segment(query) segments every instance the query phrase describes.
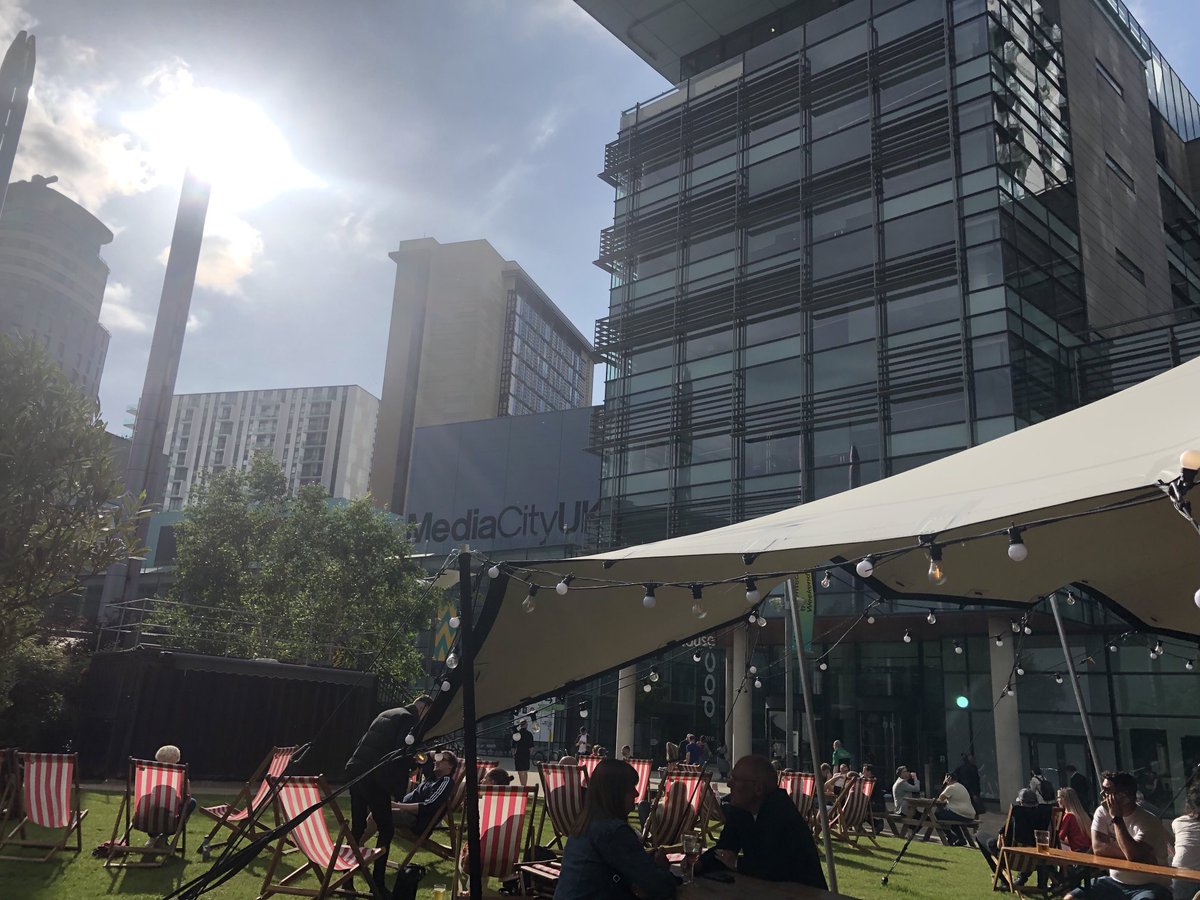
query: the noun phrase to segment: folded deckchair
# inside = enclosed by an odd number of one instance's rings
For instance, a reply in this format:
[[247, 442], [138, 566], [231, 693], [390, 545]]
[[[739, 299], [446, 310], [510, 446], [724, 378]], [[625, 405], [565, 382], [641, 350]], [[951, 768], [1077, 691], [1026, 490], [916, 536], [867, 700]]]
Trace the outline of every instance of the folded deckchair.
[[[77, 754], [18, 753], [17, 757], [24, 770], [19, 775], [21, 787], [18, 793], [21, 807], [19, 812], [6, 815], [0, 827], [0, 850], [10, 847], [28, 847], [48, 850], [44, 857], [0, 855], [0, 859], [33, 859], [48, 862], [57, 852], [67, 849], [67, 842], [71, 835], [76, 837], [72, 850], [77, 853], [82, 849], [81, 823], [88, 811], [80, 809]], [[61, 832], [56, 840], [26, 838], [26, 829], [29, 824]], [[11, 831], [8, 826], [15, 821]]]
[[[538, 825], [536, 842], [538, 846], [552, 847], [557, 845], [560, 849], [565, 847], [565, 839], [572, 829], [583, 809], [584, 797], [583, 768], [576, 765], [552, 763], [539, 763], [538, 768], [543, 796], [542, 814]], [[545, 820], [549, 816], [554, 836], [548, 843], [544, 843], [542, 837]]]
[[[212, 849], [223, 846], [230, 841], [242, 830], [249, 827], [254, 837], [270, 828], [262, 823], [260, 817], [271, 790], [271, 782], [283, 775], [298, 748], [294, 746], [272, 748], [231, 803], [200, 808], [200, 812], [215, 821], [213, 828], [203, 840], [199, 849], [202, 859], [208, 860]], [[222, 827], [229, 829], [231, 833], [227, 840], [215, 843], [213, 839]], [[252, 799], [250, 795], [251, 785], [258, 780], [260, 784]]]
[[[125, 791], [114, 826], [105, 863], [105, 868], [140, 867], [159, 867], [177, 853], [182, 858], [186, 851], [186, 822], [190, 791], [186, 764], [171, 764], [130, 758]], [[140, 846], [131, 842], [131, 835], [136, 831], [148, 836], [151, 842]]]
[[[275, 875], [288, 844], [288, 838], [280, 837], [265, 877], [259, 900], [278, 893], [321, 898], [332, 896], [345, 882], [357, 873], [364, 875], [373, 897], [384, 900], [377, 888], [368, 866], [382, 851], [358, 847], [351, 837], [350, 829], [335, 799], [329, 799], [326, 805], [307, 816], [290, 834], [290, 838], [303, 855], [305, 862], [277, 881]], [[299, 819], [309, 808], [329, 798], [330, 790], [322, 777], [284, 776], [280, 781], [274, 802], [281, 820], [288, 822]], [[301, 887], [296, 884], [307, 874], [313, 875], [320, 884], [316, 887]], [[325, 815], [325, 811], [331, 812], [338, 830], [336, 840], [331, 836]]]
[[[531, 856], [533, 841], [533, 814], [538, 792], [538, 787], [494, 786], [480, 786], [478, 800], [480, 839], [480, 865], [483, 878], [511, 879], [517, 874], [517, 865]], [[456, 898], [468, 896], [466, 848], [465, 804], [458, 834], [462, 840], [456, 855], [458, 862], [454, 894]]]

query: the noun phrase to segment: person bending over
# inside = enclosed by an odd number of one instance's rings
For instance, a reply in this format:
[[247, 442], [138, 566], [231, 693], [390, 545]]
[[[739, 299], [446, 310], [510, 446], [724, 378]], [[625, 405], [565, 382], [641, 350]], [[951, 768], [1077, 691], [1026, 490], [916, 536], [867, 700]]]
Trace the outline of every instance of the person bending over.
[[823, 889], [827, 886], [814, 840], [808, 825], [787, 793], [778, 787], [773, 766], [765, 756], [749, 755], [736, 761], [729, 778], [730, 794], [724, 805], [725, 825], [715, 847], [702, 855], [697, 867], [698, 874], [726, 867], [749, 876], [777, 882], [792, 882]]
[[637, 797], [638, 776], [633, 766], [617, 760], [605, 759], [598, 763], [590, 777], [583, 811], [567, 839], [553, 900], [601, 900], [636, 897], [640, 900], [664, 900], [675, 895], [676, 882], [663, 851], [651, 854], [643, 849], [640, 838], [627, 822]]

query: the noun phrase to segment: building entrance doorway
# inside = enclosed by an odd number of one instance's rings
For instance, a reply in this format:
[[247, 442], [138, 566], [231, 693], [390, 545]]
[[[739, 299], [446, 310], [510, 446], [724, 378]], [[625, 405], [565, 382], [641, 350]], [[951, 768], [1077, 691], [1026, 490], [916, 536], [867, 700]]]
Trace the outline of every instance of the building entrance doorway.
[[897, 766], [905, 765], [915, 770], [919, 778], [924, 778], [921, 762], [917, 756], [917, 745], [915, 739], [918, 729], [911, 716], [906, 717], [893, 711], [859, 711], [858, 748], [851, 748], [855, 754], [854, 765], [859, 766], [863, 763], [872, 764], [880, 787], [890, 787]]
[[1040, 769], [1056, 789], [1067, 784], [1066, 765], [1073, 765], [1082, 773], [1086, 775], [1093, 786], [1091, 798], [1083, 798], [1085, 803], [1098, 802], [1098, 795], [1094, 786], [1098, 784], [1097, 775], [1093, 770], [1085, 738], [1073, 736], [1031, 735], [1028, 739], [1030, 767]]

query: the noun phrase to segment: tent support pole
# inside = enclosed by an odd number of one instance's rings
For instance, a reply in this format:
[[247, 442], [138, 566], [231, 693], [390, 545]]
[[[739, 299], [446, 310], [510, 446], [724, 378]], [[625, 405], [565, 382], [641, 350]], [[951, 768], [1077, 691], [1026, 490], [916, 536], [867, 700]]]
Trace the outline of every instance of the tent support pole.
[[820, 753], [816, 735], [813, 699], [804, 652], [804, 642], [797, 612], [794, 582], [790, 577], [785, 583], [786, 598], [792, 625], [799, 675], [805, 706], [805, 718], [809, 738], [817, 796], [819, 823], [822, 833], [829, 888], [834, 894], [838, 892], [836, 869], [827, 812], [824, 800], [823, 785], [820, 781]]
[[1057, 592], [1050, 594], [1050, 603], [1076, 703], [1081, 720], [1093, 766], [1097, 785], [1104, 770], [1101, 765], [1094, 738], [1075, 667], [1070, 651], [1058, 603]]
[[482, 891], [480, 838], [479, 825], [477, 750], [474, 656], [472, 593], [472, 554], [465, 545], [459, 552], [460, 616], [459, 640], [463, 715], [464, 763], [466, 769], [465, 806], [465, 818], [469, 896], [473, 900], [480, 900]]

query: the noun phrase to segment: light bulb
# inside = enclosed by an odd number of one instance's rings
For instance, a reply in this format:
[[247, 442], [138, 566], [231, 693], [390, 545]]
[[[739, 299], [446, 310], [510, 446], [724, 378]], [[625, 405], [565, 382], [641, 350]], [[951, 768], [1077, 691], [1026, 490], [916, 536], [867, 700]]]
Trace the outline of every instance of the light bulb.
[[699, 653], [693, 653], [692, 659], [694, 663], [698, 663], [701, 661], [701, 657]]
[[1200, 608], [1200, 589], [1198, 589], [1194, 596], [1194, 601], [1196, 606]]
[[757, 624], [758, 619], [757, 614], [751, 613], [747, 620], [751, 624]]
[[757, 689], [761, 689], [763, 685], [760, 679], [756, 678], [754, 682], [754, 687]]
[[404, 740], [406, 745], [411, 746], [415, 743], [415, 735], [411, 732], [406, 735]]
[[526, 613], [531, 613], [535, 611], [536, 604], [531, 593], [522, 601], [522, 607]]
[[585, 719], [588, 717], [589, 713], [588, 709], [584, 708], [579, 709], [579, 717]]
[[1006, 685], [1002, 690], [1002, 696], [1008, 696], [1013, 695], [1014, 691], [1011, 685]]
[[442, 692], [446, 692], [450, 691], [451, 687], [451, 683], [447, 680], [442, 680], [440, 687]]
[[1024, 668], [1019, 663], [1016, 667], [1015, 671], [1018, 676], [1024, 676], [1025, 672]]
[[648, 683], [643, 685], [643, 692], [648, 693], [650, 693], [652, 689], [650, 683], [649, 685]]
[[1068, 605], [1074, 606], [1076, 602], [1076, 597], [1072, 592], [1068, 591], [1066, 597]]
[[1156, 659], [1164, 653], [1164, 649], [1163, 645], [1161, 641], [1156, 641], [1155, 647], [1151, 653], [1151, 658]]
[[574, 575], [568, 573], [556, 586], [556, 592], [560, 595], [564, 595], [568, 593], [569, 587], [574, 579]]
[[643, 598], [643, 606], [648, 609], [653, 609], [656, 605], [656, 600], [655, 593], [656, 585], [652, 584], [645, 584], [645, 595]]
[[1108, 646], [1109, 652], [1117, 652], [1118, 648], [1116, 642], [1111, 642]]
[[657, 683], [660, 679], [660, 677], [656, 670], [652, 669], [649, 675], [649, 680], [653, 683]]
[[446, 667], [452, 670], [457, 668], [459, 661], [457, 654], [452, 651], [446, 659]]
[[748, 670], [750, 674], [757, 674], [758, 669], [756, 665], [751, 665]]
[[1002, 635], [996, 635], [994, 640], [996, 647], [1003, 647], [1004, 643]]
[[1021, 534], [1021, 529], [1014, 526], [1008, 530], [1009, 540], [1009, 544], [1007, 552], [1010, 559], [1015, 562], [1024, 562], [1028, 557], [1028, 548], [1023, 541]]
[[927, 623], [931, 625], [936, 624], [937, 618], [932, 608], [927, 615]]
[[832, 580], [830, 571], [826, 569], [820, 583], [823, 588], [827, 589], [831, 586]]
[[869, 555], [860, 560], [856, 566], [856, 571], [859, 576], [865, 579], [872, 577], [874, 568], [874, 560]]
[[514, 731], [512, 736], [513, 740], [518, 742], [522, 739], [519, 731]]
[[1062, 674], [1056, 673], [1054, 677], [1057, 684], [1063, 684], [1064, 680]]
[[759, 616], [758, 624], [760, 628], [765, 628], [767, 625], [767, 620], [765, 616]]
[[695, 602], [691, 609], [692, 614], [699, 619], [706, 618], [707, 612], [699, 602]]
[[1192, 670], [1194, 667], [1194, 663], [1192, 659], [1188, 659], [1185, 663], [1185, 670]]
[[954, 643], [954, 652], [958, 655], [962, 655], [963, 651], [963, 647], [959, 641], [955, 640]]
[[1023, 633], [1027, 636], [1032, 634], [1032, 627], [1028, 624], [1023, 625]]
[[488, 575], [490, 579], [495, 579], [499, 577], [500, 571], [500, 566], [493, 564], [488, 570]]
[[912, 638], [910, 632], [906, 630], [903, 637], [903, 641], [906, 643], [912, 643]]
[[829, 668], [827, 662], [823, 661], [819, 663], [819, 668], [821, 671], [825, 671]]
[[936, 545], [931, 545], [929, 549], [930, 561], [928, 572], [928, 577], [930, 582], [937, 586], [943, 585], [946, 581], [946, 575], [942, 566], [942, 551], [940, 547]]
[[459, 616], [452, 616], [449, 620], [449, 626], [453, 629], [458, 629], [461, 624], [461, 620]]
[[1200, 450], [1190, 449], [1183, 452], [1179, 458], [1179, 462], [1181, 469], [1195, 471], [1200, 470]]
[[757, 588], [755, 579], [751, 578], [745, 579], [746, 589], [746, 601], [750, 604], [756, 604], [760, 599], [760, 593]]
[[868, 624], [875, 624], [876, 620], [875, 616], [873, 614], [869, 614], [866, 619]]
[[1020, 624], [1015, 620], [1011, 620], [1011, 629], [1014, 634], [1019, 634], [1021, 630]]
[[540, 723], [535, 719], [532, 725], [532, 730], [535, 734], [540, 732]]

